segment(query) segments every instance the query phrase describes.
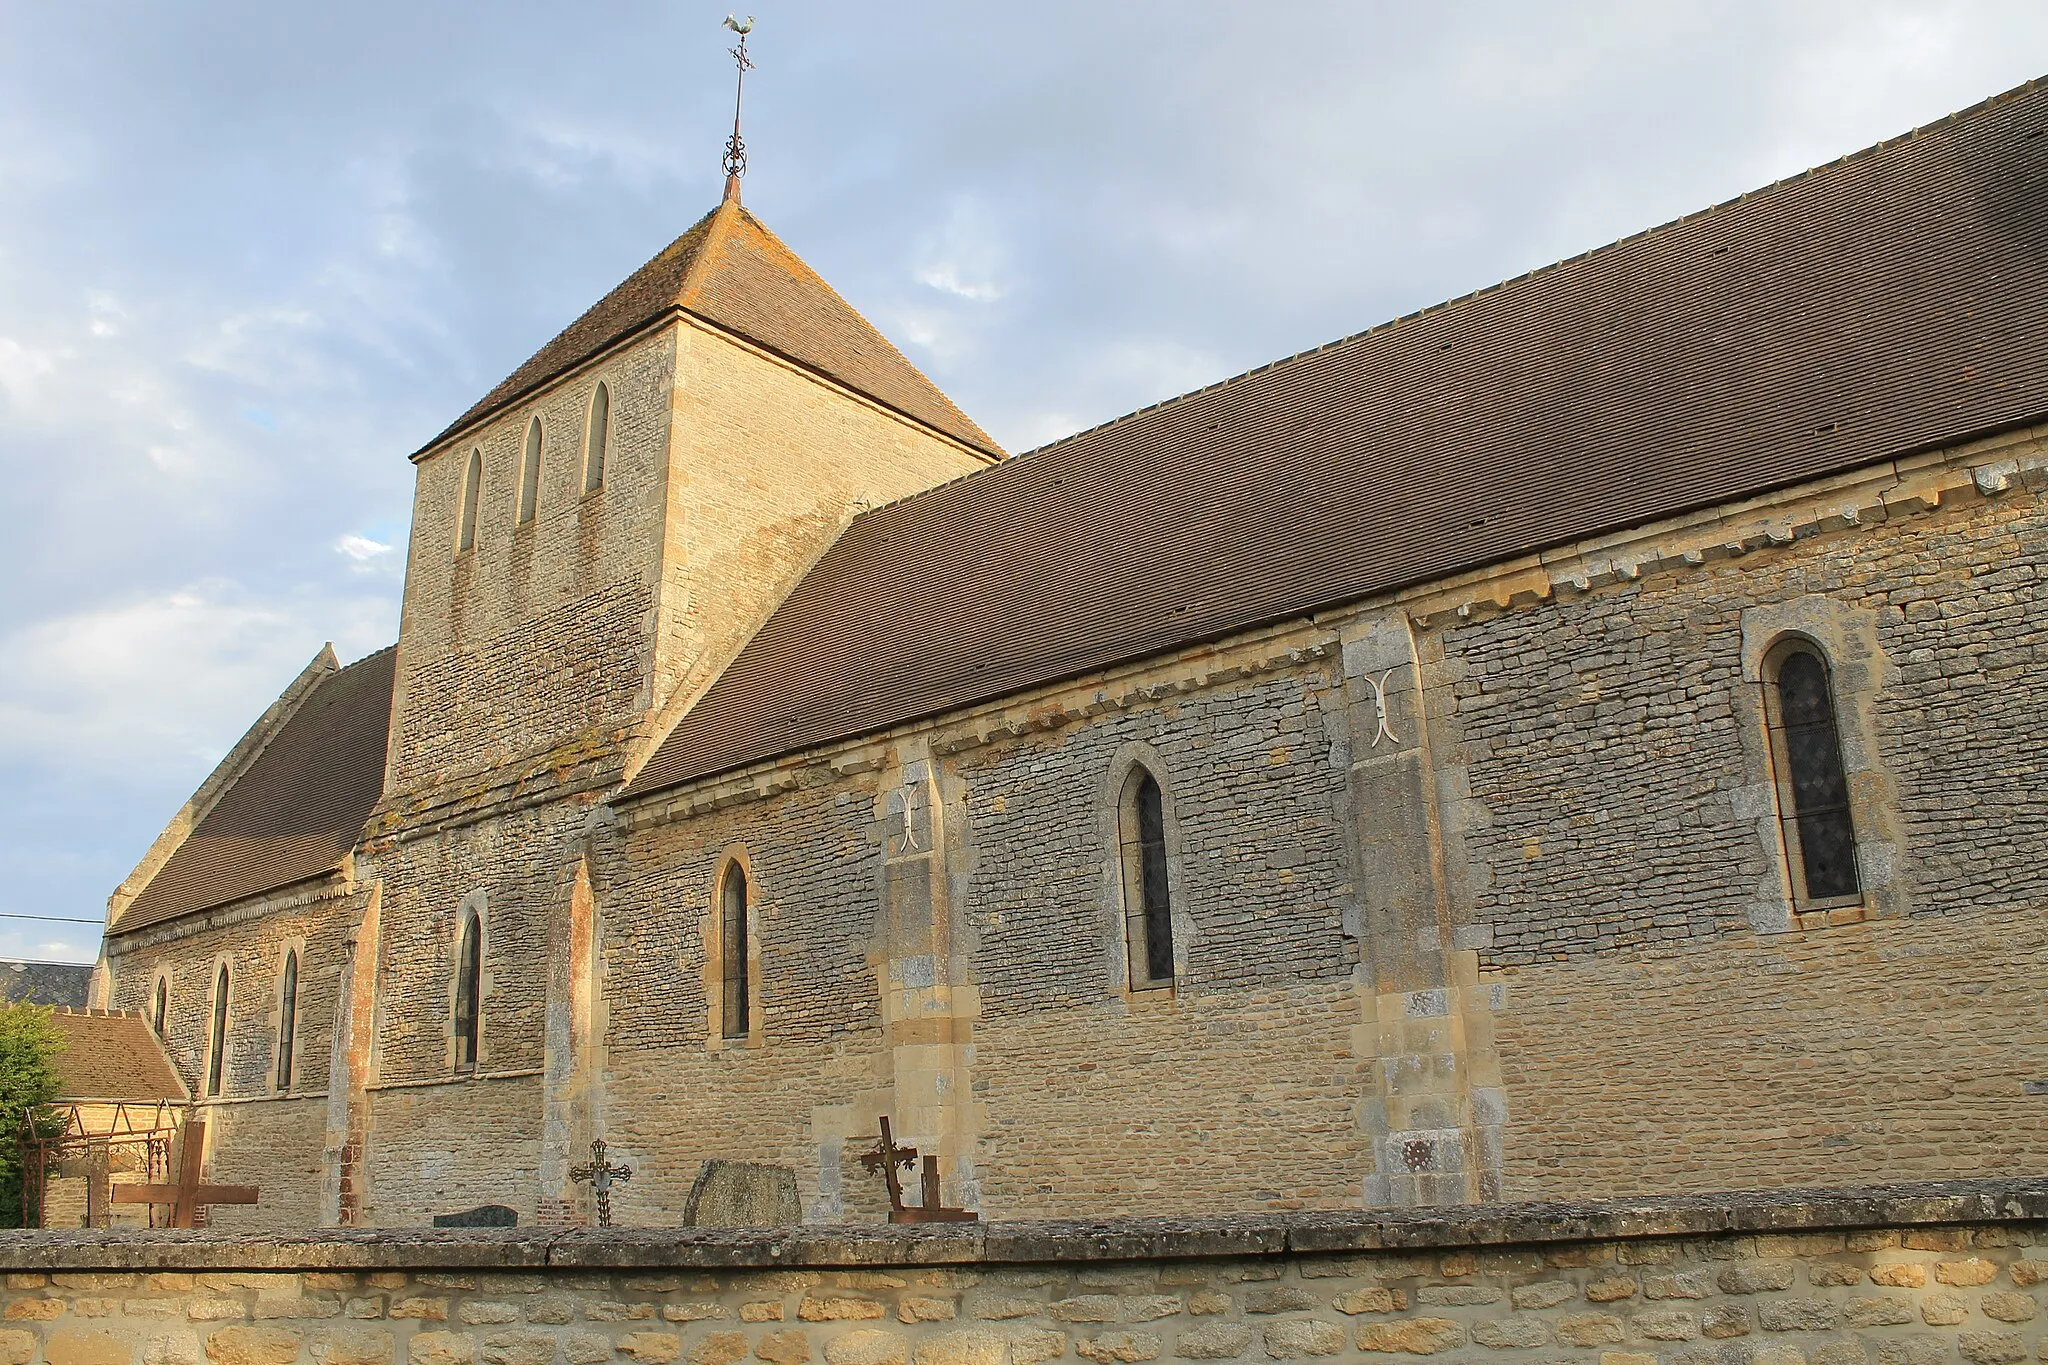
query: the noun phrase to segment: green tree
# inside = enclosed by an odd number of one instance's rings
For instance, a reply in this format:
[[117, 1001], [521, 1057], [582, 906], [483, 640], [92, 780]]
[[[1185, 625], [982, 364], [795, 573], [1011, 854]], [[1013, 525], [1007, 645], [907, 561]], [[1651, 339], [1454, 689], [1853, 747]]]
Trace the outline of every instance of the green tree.
[[0, 1009], [0, 1228], [24, 1226], [22, 1200], [23, 1143], [26, 1119], [32, 1111], [45, 1132], [55, 1120], [48, 1108], [59, 1092], [62, 1082], [54, 1060], [64, 1044], [47, 1007], [17, 1002]]

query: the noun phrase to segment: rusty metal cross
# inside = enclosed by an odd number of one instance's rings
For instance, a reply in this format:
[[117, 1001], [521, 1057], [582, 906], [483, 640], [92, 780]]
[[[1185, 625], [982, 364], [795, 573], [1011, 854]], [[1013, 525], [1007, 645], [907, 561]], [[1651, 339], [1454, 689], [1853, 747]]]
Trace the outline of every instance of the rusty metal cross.
[[198, 1213], [203, 1206], [219, 1204], [254, 1204], [258, 1202], [258, 1187], [203, 1184], [201, 1180], [201, 1162], [204, 1154], [206, 1123], [193, 1119], [187, 1123], [184, 1134], [180, 1177], [176, 1184], [121, 1184], [113, 1187], [112, 1198], [116, 1204], [167, 1204], [171, 1206], [170, 1228], [193, 1228], [198, 1226]]
[[876, 1148], [859, 1158], [866, 1170], [883, 1174], [890, 1202], [889, 1222], [896, 1223], [978, 1221], [978, 1214], [968, 1210], [943, 1207], [941, 1194], [941, 1181], [937, 1155], [926, 1154], [921, 1157], [921, 1204], [907, 1206], [897, 1170], [919, 1167], [920, 1155], [915, 1147], [896, 1146], [889, 1116], [883, 1115], [879, 1120], [880, 1133]]
[[610, 1198], [612, 1186], [629, 1182], [633, 1172], [631, 1167], [622, 1163], [614, 1164], [607, 1161], [607, 1144], [601, 1137], [591, 1143], [591, 1162], [575, 1165], [568, 1173], [572, 1181], [590, 1184], [595, 1198], [598, 1227], [611, 1226], [611, 1209]]

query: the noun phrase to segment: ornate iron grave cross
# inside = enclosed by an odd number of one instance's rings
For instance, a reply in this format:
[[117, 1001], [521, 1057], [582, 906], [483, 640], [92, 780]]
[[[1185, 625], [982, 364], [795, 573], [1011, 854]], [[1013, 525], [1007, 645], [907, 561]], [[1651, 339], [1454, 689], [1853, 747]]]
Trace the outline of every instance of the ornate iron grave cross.
[[257, 1204], [259, 1188], [247, 1186], [209, 1185], [201, 1182], [201, 1163], [205, 1147], [206, 1123], [193, 1119], [187, 1123], [184, 1134], [180, 1177], [176, 1184], [122, 1184], [113, 1186], [112, 1199], [117, 1204], [166, 1204], [171, 1206], [170, 1228], [193, 1228], [199, 1225], [199, 1211], [203, 1206], [221, 1204]]
[[592, 1161], [574, 1166], [568, 1173], [573, 1182], [590, 1184], [594, 1193], [598, 1226], [605, 1227], [612, 1225], [610, 1196], [613, 1184], [623, 1184], [629, 1181], [633, 1173], [631, 1167], [622, 1163], [612, 1165], [606, 1159], [607, 1143], [602, 1139], [595, 1139], [591, 1145]]

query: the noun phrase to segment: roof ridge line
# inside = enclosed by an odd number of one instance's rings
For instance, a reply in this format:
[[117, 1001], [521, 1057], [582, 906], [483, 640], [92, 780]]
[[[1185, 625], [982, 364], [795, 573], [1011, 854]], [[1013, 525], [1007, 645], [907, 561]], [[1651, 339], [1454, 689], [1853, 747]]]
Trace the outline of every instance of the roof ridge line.
[[[1000, 461], [1009, 454], [890, 338], [769, 227], [737, 200], [726, 200], [714, 212], [705, 243], [694, 258], [673, 306], [817, 373], [964, 448]], [[807, 277], [806, 284], [823, 292], [893, 352], [907, 370], [988, 443], [986, 449], [909, 412], [896, 403], [864, 389], [845, 376], [829, 373], [702, 311], [693, 296], [705, 281], [714, 252], [723, 253], [734, 235], [733, 222], [742, 222], [761, 234]]]
[[735, 214], [743, 211], [736, 199], [726, 198], [712, 211], [704, 240], [695, 252], [670, 305], [696, 314], [695, 298], [709, 272], [709, 264], [715, 253], [722, 253], [731, 234], [731, 224]]
[[2048, 79], [2039, 75], [2009, 89], [1869, 145], [1813, 165], [1693, 211], [1438, 302], [1387, 319], [1359, 331], [1282, 356], [1220, 380], [1151, 403], [1010, 456], [1006, 463], [1033, 457], [1187, 399], [1216, 390], [1319, 353], [1360, 340], [1394, 326], [1440, 312], [1633, 241], [1657, 235], [1818, 174], [1861, 160], [2031, 91]]
[[[734, 204], [744, 218], [788, 254], [791, 259], [807, 273], [815, 284], [859, 321], [892, 350], [917, 379], [923, 382], [989, 443], [999, 461], [1009, 458], [1008, 453], [899, 346], [814, 267], [797, 253], [760, 219], [735, 200]], [[959, 437], [940, 432], [956, 443], [975, 448], [971, 442], [962, 441]], [[902, 411], [893, 405], [873, 395], [866, 395], [894, 411]], [[940, 430], [928, 422], [913, 418], [931, 430]], [[862, 392], [848, 381], [837, 381], [857, 392]]]

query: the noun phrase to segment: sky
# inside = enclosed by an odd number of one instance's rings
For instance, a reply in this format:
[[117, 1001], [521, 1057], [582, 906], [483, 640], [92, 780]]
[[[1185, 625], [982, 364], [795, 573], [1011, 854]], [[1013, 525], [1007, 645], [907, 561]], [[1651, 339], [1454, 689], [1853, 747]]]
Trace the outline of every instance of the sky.
[[[348, 662], [396, 638], [414, 450], [717, 201], [733, 85], [723, 9], [695, 0], [352, 0], [346, 5], [0, 0], [0, 582], [0, 948], [0, 956], [91, 961], [99, 929], [18, 916], [100, 918], [109, 895], [213, 765], [326, 641]], [[2033, 0], [1698, 3], [1670, 0], [1221, 3], [1211, 0], [1006, 4], [753, 0], [746, 203], [1012, 452], [1596, 246], [1900, 133], [2048, 71], [2048, 8]]]

